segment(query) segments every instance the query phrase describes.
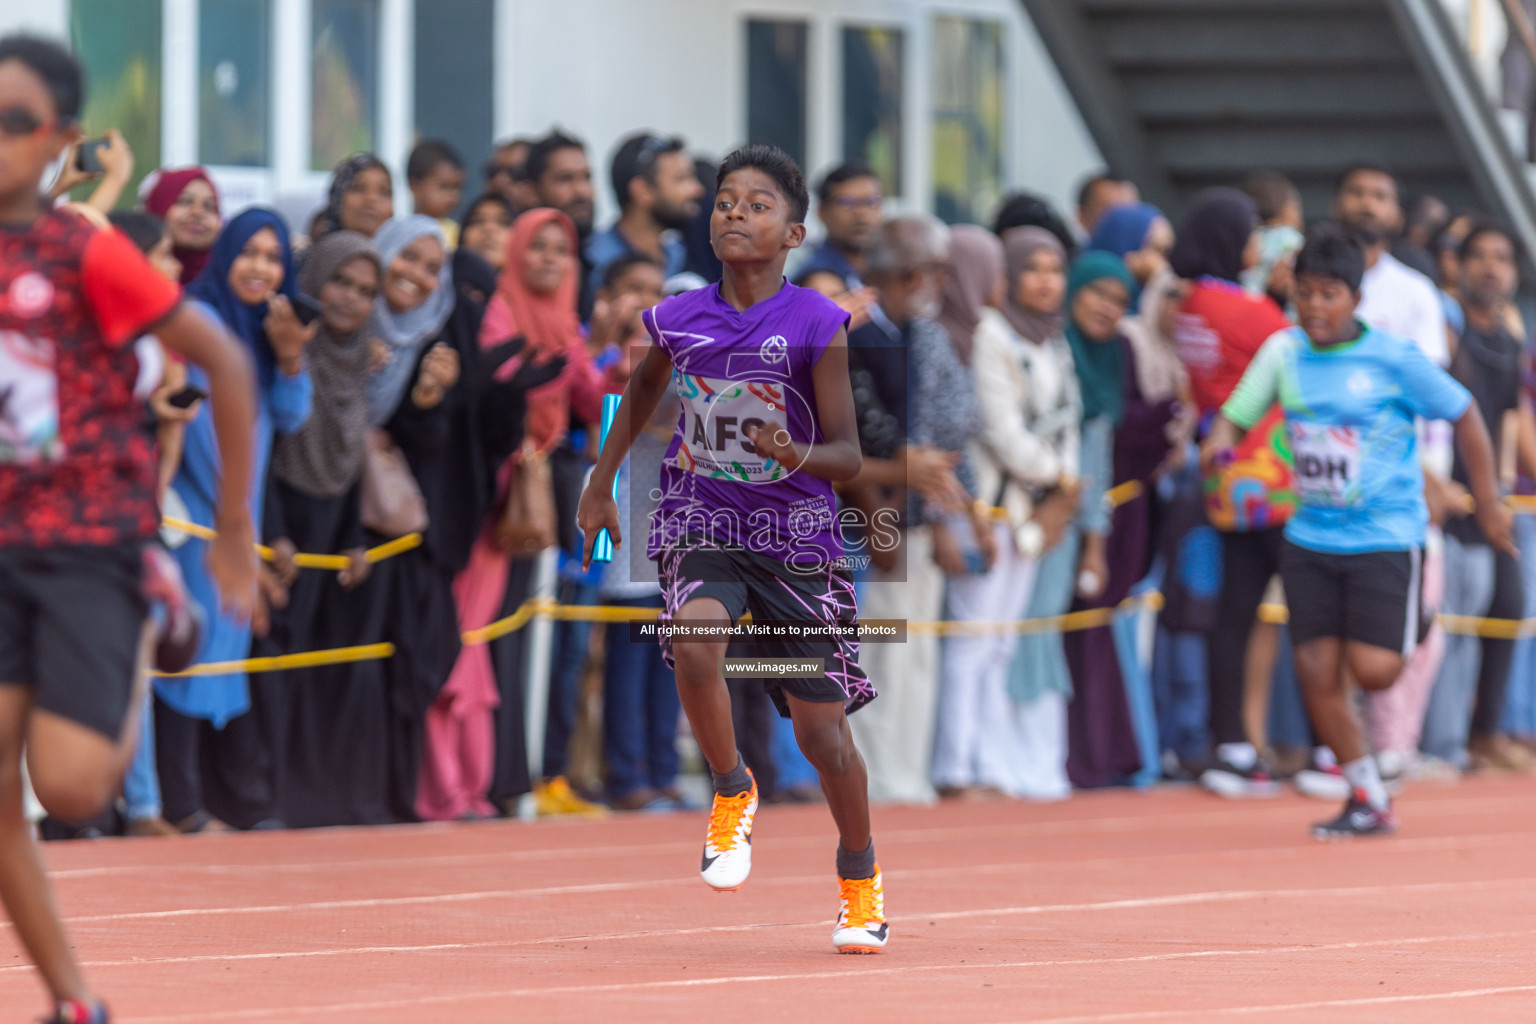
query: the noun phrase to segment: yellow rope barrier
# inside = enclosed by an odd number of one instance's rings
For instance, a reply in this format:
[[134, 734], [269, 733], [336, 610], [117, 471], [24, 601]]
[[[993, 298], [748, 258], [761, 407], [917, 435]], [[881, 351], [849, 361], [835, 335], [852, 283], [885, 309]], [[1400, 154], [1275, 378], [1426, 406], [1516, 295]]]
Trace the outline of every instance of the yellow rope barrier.
[[390, 658], [395, 652], [394, 645], [389, 643], [376, 644], [269, 657], [248, 659], [195, 665], [180, 673], [150, 673], [161, 678], [179, 678], [228, 674], [237, 672], [258, 673]]
[[[1007, 621], [915, 621], [907, 624], [909, 634], [928, 636], [969, 636], [1011, 632], [1018, 635], [1082, 631], [1110, 625], [1118, 615], [1161, 610], [1164, 596], [1153, 591], [1129, 597], [1116, 607], [1088, 609], [1057, 616]], [[460, 638], [467, 647], [488, 643], [524, 628], [535, 618], [602, 623], [642, 621], [659, 617], [659, 609], [618, 606], [584, 606], [562, 605], [549, 598], [532, 598], [519, 607], [515, 613], [479, 629], [464, 632]], [[239, 672], [259, 673], [388, 658], [396, 652], [392, 643], [378, 644], [198, 665], [178, 674], [151, 673], [166, 678], [215, 675]], [[1441, 614], [1435, 619], [1445, 633], [1503, 639], [1536, 638], [1536, 619], [1489, 619]], [[1256, 619], [1267, 624], [1286, 624], [1289, 613], [1283, 604], [1263, 604]]]
[[[420, 546], [423, 537], [418, 533], [411, 533], [368, 550], [365, 557], [370, 564], [380, 562]], [[348, 568], [351, 560], [341, 555], [299, 553], [294, 556], [294, 562], [298, 567], [339, 571]], [[163, 526], [209, 542], [217, 536], [216, 531], [196, 523], [166, 515], [162, 520]], [[269, 547], [257, 543], [256, 550], [264, 560], [270, 561], [274, 560], [274, 551]]]
[[[1011, 621], [925, 621], [907, 623], [909, 634], [929, 636], [968, 636], [1010, 632], [1020, 635], [1081, 631], [1109, 625], [1118, 614], [1161, 610], [1164, 597], [1155, 591], [1125, 599], [1117, 608], [1089, 609], [1057, 616]], [[462, 643], [470, 646], [486, 644], [523, 628], [535, 618], [610, 623], [647, 620], [658, 617], [659, 609], [618, 606], [573, 606], [560, 604], [549, 598], [532, 598], [511, 615], [461, 635]], [[198, 665], [169, 678], [248, 672], [259, 673], [392, 657], [394, 645], [384, 643], [272, 657]], [[1489, 619], [1441, 614], [1436, 618], [1444, 633], [1502, 639], [1517, 639], [1536, 636], [1536, 618], [1520, 620]], [[368, 550], [366, 558], [371, 564], [383, 561], [421, 545], [422, 536], [412, 533]], [[343, 555], [296, 554], [294, 563], [303, 568], [342, 570], [350, 563]], [[1131, 479], [1105, 493], [1105, 501], [1112, 509], [1140, 497], [1146, 490], [1141, 481]], [[164, 516], [164, 526], [210, 541], [216, 532], [193, 522]], [[1289, 619], [1285, 605], [1265, 604], [1258, 609], [1257, 621], [1283, 626]], [[1536, 496], [1513, 496], [1504, 500], [1518, 514], [1536, 514]], [[274, 555], [269, 547], [256, 545], [260, 555], [270, 561]], [[1004, 509], [992, 508], [993, 518], [1006, 514]]]

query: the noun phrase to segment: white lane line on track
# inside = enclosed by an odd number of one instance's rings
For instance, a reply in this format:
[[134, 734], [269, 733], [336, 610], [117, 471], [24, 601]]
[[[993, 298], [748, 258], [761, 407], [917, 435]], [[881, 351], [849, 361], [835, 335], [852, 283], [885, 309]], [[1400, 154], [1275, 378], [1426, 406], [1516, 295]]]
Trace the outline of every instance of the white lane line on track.
[[[298, 1015], [383, 1010], [407, 1006], [441, 1005], [479, 1000], [603, 993], [622, 993], [768, 982], [805, 981], [898, 974], [1107, 965], [1224, 957], [1308, 953], [1528, 937], [1536, 932], [1520, 931], [1448, 935], [1244, 949], [1208, 949], [1121, 957], [903, 966], [779, 974], [738, 975], [660, 981], [573, 986], [558, 986], [450, 994], [384, 1001], [211, 1012], [183, 1015], [123, 1018], [123, 1024], [184, 1024], [220, 1020], [247, 1020]], [[1536, 986], [1520, 986], [1413, 997], [1380, 997], [1366, 1000], [1297, 1004], [1297, 1008], [1443, 998], [1536, 990]], [[1063, 1018], [1034, 1024], [1063, 1024], [1093, 1021], [1134, 1020], [1138, 1017]], [[1226, 1012], [1261, 1012], [1270, 1008], [1234, 1008]]]
[[[306, 912], [463, 903], [595, 893], [605, 893], [700, 885], [691, 877], [665, 879], [434, 894], [246, 906], [189, 908], [66, 916], [66, 924], [77, 924], [265, 914], [285, 914]], [[1363, 893], [1398, 888], [1470, 888], [1506, 884], [1513, 880], [1491, 879], [1486, 880], [1425, 883], [1396, 887], [1366, 887], [1332, 890], [1240, 890], [1236, 895], [1204, 894], [1208, 897], [1247, 899], [1265, 895], [1307, 894], [1316, 892]], [[893, 879], [954, 874], [954, 866], [888, 872]], [[763, 880], [772, 885], [825, 884], [829, 875], [812, 876], [790, 876]], [[965, 867], [967, 871], [997, 872], [1016, 871], [1028, 865], [1008, 864]], [[1188, 897], [1179, 895], [1150, 898], [1156, 900], [1169, 899], [1182, 900]], [[1115, 906], [1135, 906], [1136, 900], [1120, 901]], [[1034, 912], [1027, 907], [1007, 912]], [[959, 911], [960, 916], [971, 916], [973, 911]]]
[[1146, 1021], [1172, 1018], [1182, 1021], [1197, 1019], [1203, 1020], [1213, 1016], [1246, 1016], [1267, 1013], [1426, 1002], [1485, 997], [1536, 991], [1536, 985], [1523, 985], [1429, 993], [1316, 1001], [1300, 1003], [1193, 1009], [1170, 1011], [1145, 1011], [1099, 1015], [1063, 1017], [1016, 1022], [1016, 1024], [1111, 1024], [1115, 1022]]
[[[272, 861], [216, 865], [152, 863], [89, 868], [66, 868], [50, 871], [50, 878], [64, 880], [142, 873], [161, 875], [167, 872], [221, 874], [249, 878], [252, 872], [296, 873], [313, 870], [429, 868], [485, 862], [567, 860], [579, 857], [621, 858], [639, 854], [689, 854], [697, 852], [698, 843], [691, 840], [621, 846], [594, 845], [578, 847], [529, 850], [508, 849], [478, 854], [458, 854], [385, 859], [295, 862]], [[1169, 815], [1155, 818], [1123, 817], [1074, 822], [1021, 822], [965, 827], [877, 830], [883, 849], [905, 842], [920, 843], [1042, 838], [1114, 834], [1164, 825], [1167, 831], [1185, 832], [1206, 822], [1221, 826], [1224, 835], [1255, 823], [1254, 816], [1229, 809]], [[827, 835], [774, 837], [774, 847], [782, 849], [822, 848], [830, 841]], [[1401, 847], [1408, 843], [1455, 842], [1463, 835], [1399, 838], [1381, 847]], [[239, 836], [193, 837], [192, 842], [223, 843], [241, 841]], [[1293, 849], [1317, 849], [1316, 845], [1302, 831]], [[168, 840], [135, 840], [131, 843], [188, 842], [185, 838]], [[1490, 835], [1533, 836], [1534, 832], [1486, 833]], [[509, 838], [518, 835], [511, 826], [505, 830]]]
[[[1496, 881], [1419, 883], [1400, 885], [1302, 889], [1214, 891], [1080, 903], [1044, 904], [891, 915], [892, 924], [994, 917], [1131, 910], [1281, 898], [1289, 899], [1321, 897], [1334, 899], [1365, 895], [1421, 893], [1428, 891], [1483, 889], [1505, 886], [1530, 886], [1536, 879], [1513, 879]], [[356, 947], [271, 953], [224, 954], [95, 962], [86, 967], [137, 966], [199, 962], [254, 960], [351, 955], [357, 953], [402, 952], [428, 952], [449, 949], [510, 948], [638, 939], [648, 939], [780, 929], [827, 927], [824, 920], [779, 923], [709, 926], [556, 936], [536, 939], [490, 941], [474, 943]], [[0, 974], [31, 970], [29, 966], [0, 967]]]

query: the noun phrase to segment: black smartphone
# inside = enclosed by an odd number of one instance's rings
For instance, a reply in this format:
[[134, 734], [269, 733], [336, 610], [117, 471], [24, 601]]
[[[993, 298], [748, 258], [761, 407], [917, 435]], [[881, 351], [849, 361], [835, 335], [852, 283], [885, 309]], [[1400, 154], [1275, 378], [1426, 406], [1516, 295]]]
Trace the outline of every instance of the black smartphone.
[[109, 144], [106, 138], [84, 140], [80, 143], [76, 155], [76, 167], [81, 172], [89, 174], [103, 174], [104, 169], [100, 161], [99, 152]]
[[296, 317], [302, 325], [307, 326], [323, 314], [323, 307], [319, 300], [300, 292], [295, 298], [292, 303]]
[[185, 409], [207, 397], [207, 392], [195, 385], [189, 384], [166, 398], [167, 403], [176, 408]]

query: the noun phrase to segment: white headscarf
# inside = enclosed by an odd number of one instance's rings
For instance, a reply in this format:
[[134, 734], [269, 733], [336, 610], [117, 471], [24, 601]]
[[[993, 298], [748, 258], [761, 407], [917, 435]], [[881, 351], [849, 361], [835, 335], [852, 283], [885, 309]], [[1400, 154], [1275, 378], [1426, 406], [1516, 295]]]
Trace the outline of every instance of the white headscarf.
[[370, 426], [380, 426], [393, 415], [406, 389], [422, 347], [439, 334], [452, 313], [455, 295], [447, 243], [441, 225], [434, 219], [420, 214], [385, 222], [372, 240], [386, 276], [393, 260], [405, 247], [418, 238], [431, 236], [443, 246], [444, 258], [437, 286], [421, 305], [402, 314], [390, 310], [382, 293], [377, 298], [368, 331], [388, 347], [391, 357], [388, 363], [372, 377], [368, 391], [368, 417]]

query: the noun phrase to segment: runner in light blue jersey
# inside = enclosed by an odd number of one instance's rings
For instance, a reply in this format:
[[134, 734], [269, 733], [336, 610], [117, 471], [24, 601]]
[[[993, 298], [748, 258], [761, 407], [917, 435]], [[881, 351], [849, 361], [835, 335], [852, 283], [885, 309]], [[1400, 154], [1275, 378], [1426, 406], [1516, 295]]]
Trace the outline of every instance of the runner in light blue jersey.
[[1288, 525], [1281, 561], [1298, 677], [1319, 739], [1334, 751], [1353, 791], [1340, 817], [1313, 827], [1318, 838], [1391, 833], [1396, 829], [1388, 795], [1354, 718], [1343, 668], [1366, 689], [1385, 689], [1399, 677], [1406, 658], [1428, 630], [1421, 614], [1421, 552], [1428, 520], [1415, 431], [1415, 418], [1452, 420], [1474, 495], [1478, 520], [1493, 545], [1513, 552], [1510, 511], [1500, 501], [1488, 431], [1467, 390], [1423, 355], [1414, 343], [1365, 326], [1355, 315], [1365, 258], [1359, 244], [1334, 225], [1321, 225], [1310, 236], [1295, 265], [1298, 327], [1278, 332], [1261, 349], [1217, 419], [1201, 453], [1204, 462], [1217, 464], [1278, 400], [1283, 411], [1295, 465], [1294, 485], [1299, 507]]

